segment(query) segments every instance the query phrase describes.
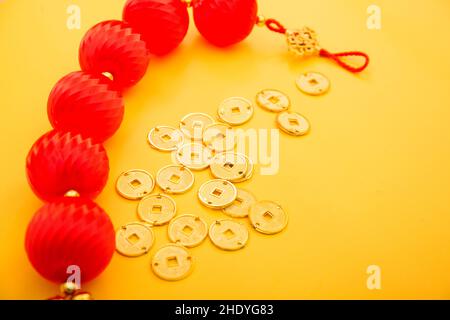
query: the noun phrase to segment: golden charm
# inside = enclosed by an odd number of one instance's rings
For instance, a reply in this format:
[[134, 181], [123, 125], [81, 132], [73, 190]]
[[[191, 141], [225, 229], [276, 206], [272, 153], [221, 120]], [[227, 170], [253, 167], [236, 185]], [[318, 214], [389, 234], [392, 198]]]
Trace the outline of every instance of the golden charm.
[[222, 220], [218, 220], [211, 225], [209, 231], [209, 236], [214, 245], [223, 250], [232, 251], [238, 250], [243, 248], [246, 244], [248, 242], [249, 234], [248, 230], [245, 225], [239, 222], [229, 219], [224, 219]]
[[116, 235], [116, 250], [121, 254], [128, 257], [137, 257], [148, 253], [154, 242], [154, 234], [150, 226], [140, 222], [134, 222], [123, 226], [117, 230]]
[[316, 55], [319, 55], [321, 49], [318, 42], [316, 32], [308, 27], [305, 27], [301, 29], [291, 29], [286, 31], [287, 43], [288, 43], [289, 51], [300, 57], [304, 57]]
[[119, 194], [123, 197], [130, 200], [139, 200], [152, 192], [155, 186], [155, 183], [152, 175], [144, 170], [136, 169], [134, 170], [130, 170], [121, 174], [117, 180], [116, 185], [116, 189]]
[[264, 234], [271, 235], [281, 232], [287, 226], [288, 220], [288, 216], [286, 212], [281, 208], [281, 206], [271, 201], [260, 201], [253, 204], [250, 209], [249, 215], [248, 215], [251, 223], [255, 229], [257, 231]]
[[176, 214], [176, 204], [174, 200], [168, 196], [159, 194], [154, 194], [148, 196], [144, 198], [139, 202], [137, 210], [139, 218], [149, 224], [153, 226], [160, 226], [165, 224], [169, 222]]
[[172, 242], [177, 243], [183, 246], [188, 247], [195, 247], [199, 245], [204, 241], [208, 234], [208, 226], [206, 222], [198, 216], [194, 215], [183, 215], [179, 216], [171, 221], [168, 228], [168, 234], [169, 238]]
[[315, 72], [309, 72], [299, 76], [296, 82], [298, 89], [304, 93], [309, 95], [316, 96], [322, 95], [328, 92], [330, 88], [330, 81], [323, 75], [319, 73]]
[[188, 276], [192, 270], [193, 266], [193, 261], [192, 257], [189, 252], [186, 248], [180, 245], [174, 244], [167, 244], [158, 250], [153, 257], [151, 265], [154, 273], [159, 277], [164, 280], [171, 281], [175, 281], [180, 280]]

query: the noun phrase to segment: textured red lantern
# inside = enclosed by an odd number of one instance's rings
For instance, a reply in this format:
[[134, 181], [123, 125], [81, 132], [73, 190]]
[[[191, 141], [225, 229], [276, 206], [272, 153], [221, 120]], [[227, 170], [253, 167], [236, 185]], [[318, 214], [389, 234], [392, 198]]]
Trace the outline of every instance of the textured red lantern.
[[98, 276], [108, 265], [115, 249], [115, 241], [114, 228], [108, 215], [94, 202], [85, 198], [61, 198], [42, 207], [36, 212], [29, 225], [26, 233], [25, 246], [28, 257], [34, 268], [45, 278], [51, 281], [59, 283], [65, 282], [70, 274], [67, 273], [69, 265], [79, 267], [82, 282], [86, 282]]
[[103, 142], [114, 134], [120, 126], [124, 113], [123, 99], [120, 93], [112, 89], [111, 81], [102, 75], [96, 75], [81, 71], [71, 73], [59, 80], [51, 92], [48, 101], [48, 116], [51, 123], [54, 128], [60, 131], [69, 131], [73, 133], [80, 133], [82, 136], [91, 138], [97, 142]]
[[223, 47], [235, 44], [245, 39], [252, 31], [257, 21], [257, 4], [256, 0], [194, 0], [193, 4], [194, 18], [196, 26], [199, 31], [208, 41], [217, 46]]
[[56, 131], [51, 131], [40, 138], [33, 146], [28, 154], [26, 166], [29, 183], [37, 196], [46, 201], [51, 201], [63, 196], [69, 191], [74, 190], [82, 196], [93, 198], [99, 194], [106, 184], [109, 172], [109, 161], [104, 147], [100, 144], [93, 143], [91, 139], [84, 139], [81, 135], [77, 135], [70, 133], [63, 133]]
[[145, 75], [149, 62], [149, 54], [145, 42], [141, 40], [141, 36], [133, 31], [129, 25], [121, 21], [111, 20], [99, 23], [90, 29], [86, 34], [81, 43], [79, 51], [79, 60], [82, 70], [96, 74], [109, 73], [113, 76], [113, 81], [115, 88], [121, 90], [134, 85]]
[[143, 40], [145, 41], [150, 52], [157, 55], [163, 55], [168, 53], [178, 47], [186, 35], [189, 25], [189, 17], [186, 4], [179, 0], [128, 0], [125, 5], [123, 13], [123, 18], [133, 29], [141, 35]]

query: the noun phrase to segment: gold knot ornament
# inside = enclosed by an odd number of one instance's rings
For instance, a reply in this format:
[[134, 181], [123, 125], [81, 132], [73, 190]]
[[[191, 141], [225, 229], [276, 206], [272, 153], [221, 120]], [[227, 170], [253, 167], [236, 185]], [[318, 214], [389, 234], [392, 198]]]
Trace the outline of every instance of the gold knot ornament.
[[321, 49], [319, 43], [317, 39], [317, 35], [315, 31], [308, 27], [304, 27], [300, 29], [290, 29], [286, 31], [286, 35], [288, 47], [289, 51], [300, 57], [305, 57], [310, 56], [319, 55]]

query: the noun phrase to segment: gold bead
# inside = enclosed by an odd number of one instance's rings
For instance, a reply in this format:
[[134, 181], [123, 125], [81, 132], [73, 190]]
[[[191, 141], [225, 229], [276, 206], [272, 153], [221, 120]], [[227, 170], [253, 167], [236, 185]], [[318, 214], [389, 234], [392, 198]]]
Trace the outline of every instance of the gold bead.
[[180, 0], [184, 3], [185, 3], [188, 8], [192, 7], [193, 3], [193, 0]]
[[77, 290], [79, 290], [78, 286], [73, 282], [67, 282], [61, 285], [61, 293], [63, 294], [70, 295], [74, 294]]
[[76, 197], [80, 197], [80, 194], [75, 190], [70, 190], [65, 193], [65, 197], [70, 197], [74, 198]]
[[112, 73], [108, 72], [104, 72], [101, 74], [110, 80], [113, 81], [114, 79], [114, 77]]
[[257, 20], [256, 25], [260, 27], [264, 27], [266, 23], [266, 19], [265, 16], [264, 16], [260, 14], [260, 15], [257, 16]]

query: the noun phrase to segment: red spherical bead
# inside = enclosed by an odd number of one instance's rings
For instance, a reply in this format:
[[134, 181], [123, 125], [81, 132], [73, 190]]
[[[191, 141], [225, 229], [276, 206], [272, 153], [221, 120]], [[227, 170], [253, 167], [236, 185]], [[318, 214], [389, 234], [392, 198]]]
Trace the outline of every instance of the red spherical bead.
[[26, 164], [27, 170], [28, 180], [33, 190], [37, 196], [46, 201], [51, 201], [65, 195], [69, 191], [73, 190], [86, 197], [93, 198], [99, 194], [106, 184], [109, 172], [109, 161], [105, 150], [102, 145], [93, 143], [91, 139], [85, 139], [80, 135], [76, 135], [68, 132], [64, 133], [56, 131], [51, 131], [40, 138], [32, 147], [28, 155]]
[[189, 17], [186, 4], [179, 0], [128, 0], [124, 8], [123, 15], [123, 19], [137, 32], [141, 34], [143, 40], [145, 41], [150, 52], [157, 55], [163, 55], [168, 53], [178, 47], [187, 34], [189, 23]]
[[59, 283], [65, 282], [72, 273], [68, 274], [68, 266], [74, 266], [79, 267], [82, 282], [86, 282], [98, 276], [109, 264], [115, 249], [115, 234], [113, 226], [109, 217], [100, 207], [90, 200], [85, 198], [62, 198], [45, 205], [36, 212], [29, 225], [26, 233], [25, 246], [28, 257], [34, 268], [45, 278], [51, 281]]
[[79, 60], [82, 70], [98, 74], [109, 72], [114, 78], [113, 83], [117, 89], [122, 90], [135, 84], [145, 75], [149, 62], [149, 54], [145, 42], [141, 40], [141, 36], [133, 31], [129, 25], [120, 21], [111, 20], [109, 21], [101, 22], [90, 29], [82, 40], [79, 52]]
[[235, 44], [245, 39], [251, 32], [257, 21], [257, 0], [194, 0], [193, 4], [195, 25], [199, 31], [208, 41], [217, 46], [223, 47]]
[[48, 116], [51, 123], [54, 128], [60, 131], [69, 131], [73, 133], [80, 133], [83, 137], [88, 137], [97, 142], [103, 142], [114, 134], [120, 126], [124, 113], [124, 109], [123, 100], [120, 93], [112, 89], [110, 80], [101, 75], [95, 75], [81, 71], [71, 73], [61, 79], [55, 86], [51, 92], [48, 101]]

